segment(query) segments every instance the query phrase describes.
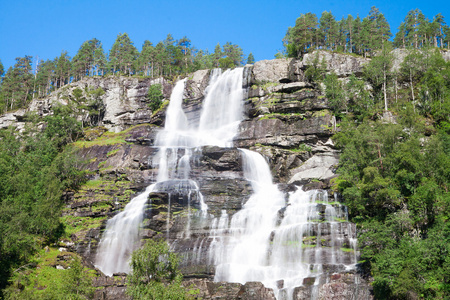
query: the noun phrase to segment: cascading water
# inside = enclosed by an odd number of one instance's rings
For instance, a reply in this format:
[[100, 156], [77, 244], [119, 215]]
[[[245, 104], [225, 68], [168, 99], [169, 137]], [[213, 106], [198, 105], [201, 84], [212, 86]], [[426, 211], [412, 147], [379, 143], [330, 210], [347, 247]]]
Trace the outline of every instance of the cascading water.
[[[200, 212], [203, 218], [209, 221], [209, 236], [198, 238], [187, 257], [194, 261], [200, 262], [203, 251], [207, 247], [209, 263], [215, 266], [215, 281], [241, 282], [257, 281], [274, 290], [278, 299], [293, 299], [294, 287], [303, 286], [306, 279], [313, 285], [313, 291], [317, 291], [317, 287], [325, 270], [340, 271], [353, 267], [356, 262], [356, 243], [354, 227], [348, 222], [345, 209], [336, 201], [330, 203], [326, 191], [304, 191], [300, 188], [288, 194], [281, 192], [273, 182], [268, 164], [260, 154], [241, 148], [245, 179], [251, 183], [253, 194], [244, 205], [242, 209], [231, 216], [224, 209], [220, 217], [214, 218], [206, 214], [207, 208], [195, 178], [190, 178], [191, 170], [190, 160], [193, 154], [200, 147], [208, 145], [230, 148], [239, 124], [243, 117], [243, 69], [225, 71], [213, 70], [200, 117], [188, 118], [182, 108], [185, 80], [179, 81], [174, 88], [166, 114], [165, 128], [158, 135], [154, 145], [160, 149], [153, 159], [153, 165], [158, 168], [157, 182], [147, 188], [145, 192], [132, 200], [123, 211], [109, 221], [98, 250], [96, 265], [107, 275], [117, 272], [129, 272], [129, 255], [139, 244], [139, 229], [148, 195], [154, 191], [166, 192], [170, 195], [174, 191], [188, 195], [189, 200], [194, 193], [200, 200]], [[180, 238], [190, 238], [190, 217], [184, 233]], [[187, 213], [191, 216], [190, 202]]]
[[[329, 203], [327, 192], [319, 190], [303, 191], [300, 187], [286, 197], [273, 183], [268, 164], [260, 154], [241, 148], [244, 164], [244, 176], [251, 182], [254, 193], [239, 212], [235, 213], [229, 222], [228, 214], [224, 212], [210, 232], [213, 239], [210, 249], [210, 256], [216, 266], [215, 280], [244, 283], [251, 281], [261, 281], [265, 286], [274, 289], [277, 299], [292, 299], [294, 288], [303, 285], [305, 278], [313, 278], [314, 285], [318, 285], [324, 266], [334, 265], [336, 270], [355, 267], [356, 261], [356, 244], [352, 234], [352, 225], [345, 221], [346, 213], [340, 203]], [[343, 254], [343, 250], [355, 254], [350, 256]]]
[[104, 273], [110, 276], [114, 273], [121, 272], [130, 272], [129, 259], [132, 252], [140, 246], [139, 230], [144, 214], [144, 209], [150, 193], [156, 191], [168, 191], [184, 189], [187, 194], [197, 193], [199, 195], [201, 211], [206, 211], [207, 207], [195, 181], [189, 179], [190, 164], [189, 159], [193, 149], [204, 145], [231, 146], [239, 122], [242, 118], [242, 68], [228, 70], [222, 73], [220, 69], [213, 70], [210, 82], [204, 102], [204, 107], [198, 124], [190, 124], [182, 108], [183, 94], [186, 80], [178, 81], [173, 90], [167, 110], [164, 130], [159, 133], [154, 145], [160, 149], [153, 160], [153, 165], [159, 168], [157, 182], [149, 186], [143, 193], [132, 199], [125, 209], [107, 222], [105, 231], [98, 247], [95, 264]]

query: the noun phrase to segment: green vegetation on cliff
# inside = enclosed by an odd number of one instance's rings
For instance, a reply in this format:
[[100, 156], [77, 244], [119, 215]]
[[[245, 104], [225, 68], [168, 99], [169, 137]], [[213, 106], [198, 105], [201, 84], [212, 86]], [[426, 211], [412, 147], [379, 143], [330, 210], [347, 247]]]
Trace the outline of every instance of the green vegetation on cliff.
[[6, 130], [0, 131], [0, 208], [1, 212], [0, 217], [0, 289], [5, 287], [11, 274], [26, 269], [32, 255], [44, 246], [55, 242], [64, 232], [64, 227], [60, 220], [61, 210], [64, 204], [64, 191], [75, 189], [84, 181], [84, 172], [77, 168], [78, 162], [66, 144], [71, 141], [79, 134], [80, 126], [76, 120], [62, 111], [55, 110], [55, 115], [46, 118], [47, 124], [42, 131], [31, 128], [29, 132], [18, 139], [12, 130]]
[[152, 299], [156, 300], [173, 299], [193, 299], [192, 295], [195, 294], [195, 290], [188, 291], [181, 284], [182, 276], [178, 268], [179, 262], [179, 258], [177, 254], [169, 251], [169, 247], [166, 241], [162, 239], [160, 240], [147, 240], [146, 244], [140, 249], [133, 252], [131, 260], [132, 272], [128, 277], [128, 284], [127, 293], [135, 299]]
[[[450, 170], [450, 63], [444, 61], [439, 51], [409, 51], [397, 74], [387, 68], [384, 88], [383, 80], [373, 89], [373, 98], [367, 92], [367, 110], [363, 110], [358, 98], [364, 95], [364, 85], [353, 85], [351, 89], [353, 96], [342, 102], [347, 113], [340, 113], [342, 120], [340, 130], [333, 139], [342, 150], [335, 186], [348, 206], [351, 220], [358, 225], [361, 256], [365, 270], [374, 278], [373, 285], [376, 299], [448, 299], [450, 295], [450, 196], [449, 192]], [[410, 82], [407, 88], [397, 89], [397, 83]], [[411, 58], [418, 55], [422, 56], [418, 61]], [[366, 68], [375, 68], [372, 61]], [[374, 84], [373, 77], [367, 77], [368, 81]], [[345, 90], [349, 91], [348, 84]]]

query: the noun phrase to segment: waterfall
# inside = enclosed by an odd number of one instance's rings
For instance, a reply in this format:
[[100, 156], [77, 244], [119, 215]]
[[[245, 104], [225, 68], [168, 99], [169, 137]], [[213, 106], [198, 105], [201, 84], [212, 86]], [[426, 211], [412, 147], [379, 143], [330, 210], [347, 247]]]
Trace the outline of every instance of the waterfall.
[[165, 128], [156, 136], [155, 145], [159, 150], [153, 160], [154, 166], [158, 168], [157, 182], [147, 187], [145, 191], [131, 200], [124, 210], [108, 221], [105, 230], [98, 247], [95, 264], [104, 274], [110, 276], [114, 273], [130, 271], [129, 260], [132, 252], [140, 246], [139, 230], [143, 217], [149, 194], [155, 191], [183, 190], [190, 196], [193, 192], [199, 195], [201, 211], [206, 211], [207, 207], [196, 183], [189, 178], [191, 149], [206, 145], [214, 145], [223, 147], [232, 145], [232, 139], [236, 133], [237, 126], [242, 118], [242, 68], [238, 68], [223, 72], [219, 69], [213, 70], [209, 86], [206, 91], [203, 110], [198, 124], [190, 124], [182, 108], [183, 96], [186, 79], [178, 81], [172, 92], [166, 114]]
[[[149, 194], [153, 192], [163, 192], [169, 194], [169, 203], [171, 192], [186, 195], [188, 216], [185, 232], [174, 243], [191, 237], [191, 197], [197, 195], [200, 216], [207, 223], [202, 230], [209, 230], [209, 236], [198, 238], [190, 247], [192, 261], [199, 263], [202, 252], [207, 249], [207, 261], [215, 267], [215, 281], [240, 282], [259, 281], [274, 291], [277, 299], [294, 299], [294, 288], [304, 286], [306, 281], [311, 288], [311, 299], [317, 298], [319, 282], [324, 282], [323, 274], [330, 271], [337, 272], [353, 268], [356, 263], [356, 238], [354, 226], [348, 222], [346, 208], [336, 201], [330, 201], [327, 192], [322, 190], [305, 191], [300, 187], [288, 193], [280, 191], [274, 183], [269, 165], [261, 154], [245, 149], [239, 149], [242, 157], [244, 178], [251, 184], [253, 193], [240, 210], [231, 216], [225, 210], [216, 218], [207, 214], [207, 207], [195, 178], [191, 177], [191, 159], [199, 147], [210, 145], [221, 147], [233, 147], [232, 142], [243, 116], [243, 68], [224, 71], [217, 69], [212, 71], [199, 118], [188, 118], [183, 109], [183, 96], [186, 80], [178, 81], [173, 90], [166, 113], [165, 127], [158, 134], [154, 143], [158, 150], [151, 164], [158, 169], [157, 181], [130, 202], [123, 211], [109, 221], [98, 248], [96, 264], [106, 275], [130, 271], [128, 263], [131, 252], [139, 246], [139, 229]], [[170, 202], [167, 213], [170, 218]], [[165, 234], [169, 237], [169, 228]]]
[[[356, 244], [352, 234], [351, 224], [343, 221], [346, 217], [346, 212], [339, 203], [329, 203], [327, 191], [318, 190], [304, 191], [300, 188], [289, 193], [287, 199], [273, 182], [268, 164], [260, 154], [241, 148], [244, 164], [244, 174], [247, 180], [251, 182], [254, 193], [239, 212], [235, 212], [230, 221], [224, 212], [210, 233], [214, 240], [210, 249], [211, 260], [216, 264], [215, 281], [223, 281], [245, 283], [251, 281], [259, 281], [275, 291], [276, 299], [293, 299], [294, 287], [303, 286], [305, 278], [310, 278], [313, 283], [312, 293], [319, 283], [324, 265], [336, 265], [336, 270], [352, 268], [356, 265]], [[336, 260], [342, 257], [342, 249], [344, 245], [348, 245], [346, 250], [354, 253], [350, 256], [344, 256], [341, 262]]]

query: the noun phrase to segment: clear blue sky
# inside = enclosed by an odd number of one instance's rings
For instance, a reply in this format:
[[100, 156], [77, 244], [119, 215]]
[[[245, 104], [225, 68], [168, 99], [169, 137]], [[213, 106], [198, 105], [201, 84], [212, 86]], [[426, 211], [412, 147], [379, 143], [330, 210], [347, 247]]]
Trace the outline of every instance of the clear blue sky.
[[257, 60], [272, 59], [277, 51], [282, 49], [282, 40], [288, 27], [294, 25], [296, 19], [302, 13], [313, 12], [319, 17], [324, 10], [331, 11], [338, 20], [349, 14], [362, 17], [367, 16], [371, 6], [377, 6], [391, 24], [391, 30], [394, 34], [409, 10], [419, 8], [430, 20], [438, 13], [442, 13], [450, 25], [450, 0], [432, 1], [402, 0], [376, 1], [298, 0], [261, 0], [257, 1], [233, 0], [174, 0], [170, 1], [140, 0], [121, 1], [117, 0], [0, 0], [0, 59], [6, 69], [14, 64], [16, 57], [27, 55], [37, 56], [41, 59], [52, 59], [60, 55], [62, 50], [68, 50], [70, 57], [74, 56], [83, 42], [93, 38], [99, 39], [103, 44], [104, 50], [108, 52], [118, 34], [126, 32], [139, 50], [146, 38], [154, 44], [165, 39], [169, 32], [177, 40], [186, 35], [197, 49], [207, 49], [212, 53], [217, 43], [224, 44], [229, 41], [240, 46], [247, 56], [251, 51]]

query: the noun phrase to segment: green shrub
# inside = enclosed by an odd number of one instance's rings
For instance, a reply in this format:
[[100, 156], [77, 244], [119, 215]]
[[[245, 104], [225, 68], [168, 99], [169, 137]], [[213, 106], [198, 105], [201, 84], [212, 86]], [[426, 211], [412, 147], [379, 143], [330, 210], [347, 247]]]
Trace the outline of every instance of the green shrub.
[[158, 110], [161, 107], [164, 97], [162, 93], [162, 88], [161, 84], [153, 84], [155, 85], [151, 85], [148, 91], [148, 95], [149, 105], [150, 109], [154, 112]]

